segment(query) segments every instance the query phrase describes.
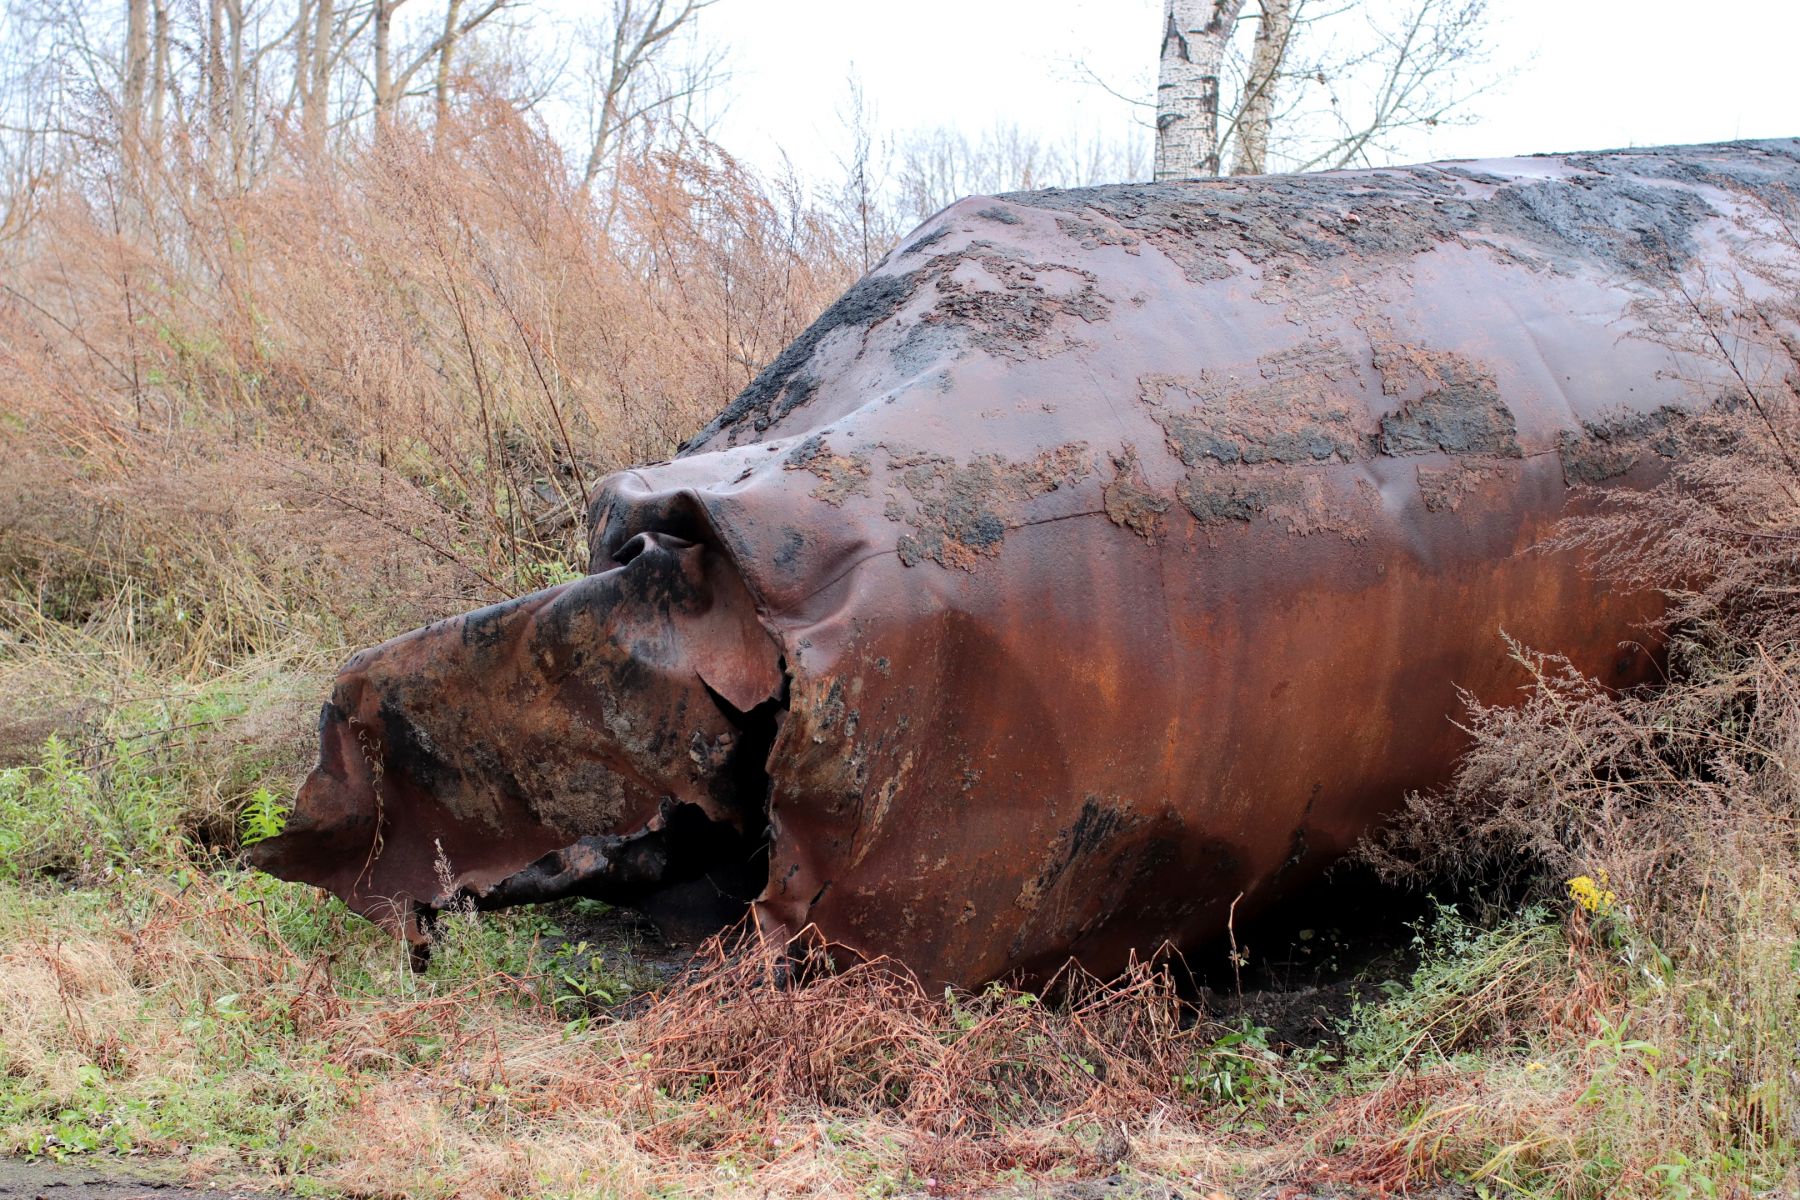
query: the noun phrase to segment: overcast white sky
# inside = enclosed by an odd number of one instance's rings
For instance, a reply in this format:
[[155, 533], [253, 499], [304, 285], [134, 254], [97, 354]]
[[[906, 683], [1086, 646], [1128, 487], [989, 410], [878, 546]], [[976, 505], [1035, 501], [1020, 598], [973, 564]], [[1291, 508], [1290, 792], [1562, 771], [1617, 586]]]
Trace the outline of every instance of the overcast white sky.
[[[833, 177], [847, 138], [840, 118], [853, 68], [884, 131], [952, 126], [976, 135], [999, 124], [1016, 124], [1048, 140], [1127, 128], [1134, 111], [1082, 77], [1074, 64], [1080, 59], [1124, 91], [1152, 84], [1162, 7], [1160, 0], [724, 0], [705, 14], [704, 35], [728, 46], [733, 75], [716, 135], [724, 146], [762, 168], [777, 166], [784, 152], [804, 174]], [[1411, 158], [1470, 157], [1800, 134], [1800, 0], [1751, 0], [1719, 7], [1677, 0], [1494, 0], [1493, 64], [1518, 71], [1508, 85], [1475, 101], [1476, 123], [1440, 131], [1407, 155]], [[590, 0], [562, 0], [565, 13]]]

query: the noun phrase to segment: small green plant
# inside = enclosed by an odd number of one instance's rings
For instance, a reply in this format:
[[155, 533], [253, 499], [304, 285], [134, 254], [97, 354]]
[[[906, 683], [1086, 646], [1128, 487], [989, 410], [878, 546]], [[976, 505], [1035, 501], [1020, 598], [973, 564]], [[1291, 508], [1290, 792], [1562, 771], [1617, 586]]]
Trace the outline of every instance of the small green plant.
[[288, 807], [280, 802], [267, 788], [259, 786], [246, 803], [241, 818], [241, 841], [245, 846], [266, 840], [279, 834], [285, 826], [289, 813]]
[[1347, 1026], [1346, 1063], [1358, 1077], [1376, 1078], [1416, 1059], [1444, 1059], [1477, 1043], [1484, 1030], [1504, 1022], [1510, 1008], [1529, 1008], [1538, 984], [1557, 969], [1563, 938], [1559, 921], [1542, 905], [1529, 905], [1488, 927], [1473, 923], [1453, 905], [1438, 904], [1434, 913], [1415, 928], [1414, 943], [1421, 959], [1410, 981], [1385, 983], [1381, 1001], [1355, 1006]]

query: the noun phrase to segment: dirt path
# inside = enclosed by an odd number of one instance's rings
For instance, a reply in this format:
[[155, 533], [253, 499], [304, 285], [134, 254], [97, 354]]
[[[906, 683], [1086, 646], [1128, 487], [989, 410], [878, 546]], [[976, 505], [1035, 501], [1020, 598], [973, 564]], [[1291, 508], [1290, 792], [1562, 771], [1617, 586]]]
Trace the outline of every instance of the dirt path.
[[275, 1200], [265, 1194], [239, 1189], [223, 1190], [190, 1187], [155, 1175], [154, 1169], [146, 1165], [99, 1160], [77, 1164], [44, 1161], [30, 1162], [0, 1159], [0, 1197], [27, 1200]]

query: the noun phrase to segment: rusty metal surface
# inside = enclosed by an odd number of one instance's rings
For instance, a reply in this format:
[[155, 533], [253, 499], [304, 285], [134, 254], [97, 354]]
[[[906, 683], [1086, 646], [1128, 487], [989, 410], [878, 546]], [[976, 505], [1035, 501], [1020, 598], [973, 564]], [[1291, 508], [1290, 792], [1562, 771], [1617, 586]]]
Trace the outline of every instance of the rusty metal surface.
[[1040, 192], [962, 201], [927, 222], [788, 349], [675, 460], [613, 476], [594, 495], [589, 578], [401, 638], [351, 660], [323, 720], [324, 749], [288, 832], [261, 853], [269, 870], [318, 883], [409, 930], [411, 906], [463, 893], [487, 905], [580, 891], [713, 921], [754, 893], [756, 919], [777, 934], [810, 924], [859, 951], [894, 954], [930, 979], [964, 983], [1051, 970], [1072, 953], [1100, 973], [1166, 941], [1188, 946], [1220, 931], [1235, 897], [1241, 914], [1317, 874], [1408, 791], [1444, 781], [1460, 748], [1458, 686], [1491, 703], [1516, 694], [1501, 630], [1621, 686], [1650, 677], [1655, 648], [1634, 647], [1659, 602], [1598, 586], [1567, 556], [1533, 552], [1579, 482], [1639, 486], [1659, 476], [1668, 421], [1730, 389], [1719, 365], [1648, 328], [1671, 268], [1723, 288], [1738, 249], [1731, 226], [1746, 193], [1800, 192], [1800, 142], [1790, 140], [1260, 179]]

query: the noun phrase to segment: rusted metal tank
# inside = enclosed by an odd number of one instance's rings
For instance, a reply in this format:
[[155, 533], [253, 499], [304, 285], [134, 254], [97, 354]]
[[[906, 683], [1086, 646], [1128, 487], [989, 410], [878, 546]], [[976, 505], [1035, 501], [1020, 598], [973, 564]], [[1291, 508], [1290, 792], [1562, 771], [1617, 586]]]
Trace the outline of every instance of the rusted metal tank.
[[1658, 599], [1596, 584], [1569, 555], [1534, 552], [1579, 483], [1640, 486], [1660, 475], [1669, 422], [1732, 391], [1730, 372], [1682, 328], [1674, 278], [1698, 307], [1727, 302], [1750, 202], [1789, 208], [1800, 189], [1800, 142], [1790, 140], [1281, 177], [1034, 192], [962, 201], [929, 220], [819, 319], [673, 460], [610, 477], [592, 498], [591, 576], [410, 634], [351, 659], [322, 718], [323, 751], [286, 832], [258, 852], [267, 870], [324, 887], [417, 938], [416, 914], [460, 894], [487, 906], [582, 892], [708, 927], [744, 910], [777, 934], [809, 925], [861, 953], [895, 955], [928, 979], [965, 983], [1052, 970], [1072, 954], [1100, 973], [1167, 941], [1188, 946], [1320, 872], [1409, 791], [1444, 782], [1461, 747], [1459, 688], [1499, 703], [1520, 685], [1502, 630], [1617, 686], [1651, 678]]

